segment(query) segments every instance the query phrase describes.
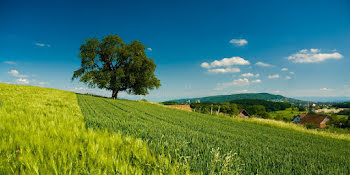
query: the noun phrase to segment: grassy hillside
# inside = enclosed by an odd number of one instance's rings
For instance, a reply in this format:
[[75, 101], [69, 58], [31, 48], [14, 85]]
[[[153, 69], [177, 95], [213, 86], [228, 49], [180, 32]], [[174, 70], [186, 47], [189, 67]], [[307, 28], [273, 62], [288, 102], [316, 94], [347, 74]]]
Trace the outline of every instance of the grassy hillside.
[[276, 120], [269, 124], [264, 121], [239, 120], [213, 116], [167, 108], [154, 104], [130, 101], [118, 100], [78, 95], [78, 100], [88, 128], [105, 129], [144, 139], [155, 153], [162, 155], [170, 155], [172, 161], [176, 161], [190, 166], [192, 171], [199, 172], [206, 174], [216, 172], [247, 174], [350, 174], [350, 168], [350, 142], [347, 135], [343, 140], [333, 135], [316, 132], [314, 133], [293, 124], [280, 125]]
[[183, 167], [178, 166], [170, 163], [168, 158], [155, 156], [143, 141], [129, 137], [125, 137], [118, 133], [112, 133], [102, 130], [86, 129], [83, 116], [77, 102], [76, 94], [57, 90], [34, 87], [3, 84], [0, 83], [0, 174], [160, 174], [167, 173], [171, 174], [177, 172], [185, 173]]
[[174, 100], [170, 100], [174, 102], [184, 103], [188, 101], [189, 100], [192, 102], [194, 102], [198, 100], [200, 100], [201, 103], [205, 102], [212, 103], [216, 103], [229, 102], [234, 100], [251, 99], [256, 99], [272, 101], [278, 101], [294, 103], [303, 103], [303, 101], [285, 97], [280, 95], [275, 95], [267, 93], [244, 93], [242, 94], [223, 95], [195, 98], [180, 99]]

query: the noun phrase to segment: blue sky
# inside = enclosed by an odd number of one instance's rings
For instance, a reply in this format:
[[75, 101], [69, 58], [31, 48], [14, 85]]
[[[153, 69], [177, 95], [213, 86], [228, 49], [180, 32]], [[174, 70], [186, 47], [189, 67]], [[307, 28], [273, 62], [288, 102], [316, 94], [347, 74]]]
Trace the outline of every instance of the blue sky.
[[[80, 67], [78, 55], [80, 45], [87, 39], [93, 37], [102, 37], [109, 34], [116, 34], [122, 37], [125, 42], [139, 40], [148, 47], [147, 55], [157, 63], [156, 75], [161, 81], [162, 86], [157, 90], [152, 91], [145, 98], [149, 100], [159, 101], [177, 98], [248, 92], [267, 92], [291, 97], [312, 96], [350, 96], [350, 0], [272, 1], [131, 1], [55, 1], [11, 1], [1, 0], [0, 5], [0, 82], [34, 85], [80, 92], [89, 92], [110, 95], [110, 92], [96, 89], [88, 89], [85, 85], [71, 80], [72, 72]], [[122, 93], [119, 97], [134, 99], [144, 98], [139, 96], [132, 96]]]

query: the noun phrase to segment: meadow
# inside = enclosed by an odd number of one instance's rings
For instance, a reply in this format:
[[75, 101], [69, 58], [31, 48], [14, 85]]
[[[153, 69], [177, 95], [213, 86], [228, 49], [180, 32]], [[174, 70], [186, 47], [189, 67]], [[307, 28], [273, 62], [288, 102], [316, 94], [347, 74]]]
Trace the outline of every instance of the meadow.
[[74, 93], [51, 89], [27, 86], [0, 84], [0, 174], [350, 174], [350, 149], [350, 136], [309, 130], [294, 124], [262, 119], [233, 119], [228, 117], [203, 114], [168, 108], [161, 105], [135, 101], [117, 100], [86, 95], [78, 95]]
[[109, 132], [103, 129], [97, 130], [87, 129], [83, 116], [77, 102], [77, 97], [75, 93], [36, 87], [12, 85], [4, 84], [0, 83], [0, 174], [187, 174], [189, 173], [187, 168], [173, 161], [171, 162], [169, 158], [156, 155], [150, 150], [145, 142], [140, 139], [124, 136], [120, 133], [116, 132]]
[[298, 108], [288, 108], [284, 110], [282, 110], [269, 112], [269, 113], [271, 117], [270, 117], [271, 119], [287, 121], [289, 122], [293, 120], [294, 116], [295, 116], [301, 113], [306, 113], [309, 111], [299, 111]]
[[168, 157], [170, 161], [189, 166], [191, 171], [202, 174], [236, 174], [350, 174], [349, 149], [350, 145], [349, 136], [339, 137], [334, 134], [307, 130], [301, 126], [274, 121], [264, 120], [242, 120], [184, 111], [162, 107], [161, 105], [125, 100], [115, 100], [85, 95], [78, 95], [78, 102], [84, 116], [87, 128], [107, 130], [142, 139], [155, 154]]

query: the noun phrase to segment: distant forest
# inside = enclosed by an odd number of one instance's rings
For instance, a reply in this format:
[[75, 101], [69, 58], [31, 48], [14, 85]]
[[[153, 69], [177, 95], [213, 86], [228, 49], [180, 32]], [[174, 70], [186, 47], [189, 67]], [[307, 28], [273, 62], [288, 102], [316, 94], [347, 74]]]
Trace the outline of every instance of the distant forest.
[[350, 108], [350, 102], [344, 102], [342, 103], [334, 104], [333, 107], [344, 108]]

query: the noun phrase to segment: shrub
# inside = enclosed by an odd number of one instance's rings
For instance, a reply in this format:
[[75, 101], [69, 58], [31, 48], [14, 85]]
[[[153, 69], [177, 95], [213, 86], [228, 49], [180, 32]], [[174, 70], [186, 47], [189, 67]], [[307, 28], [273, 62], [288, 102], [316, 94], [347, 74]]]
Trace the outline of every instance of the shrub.
[[305, 126], [307, 129], [316, 129], [317, 127], [315, 124], [311, 123], [306, 123]]

